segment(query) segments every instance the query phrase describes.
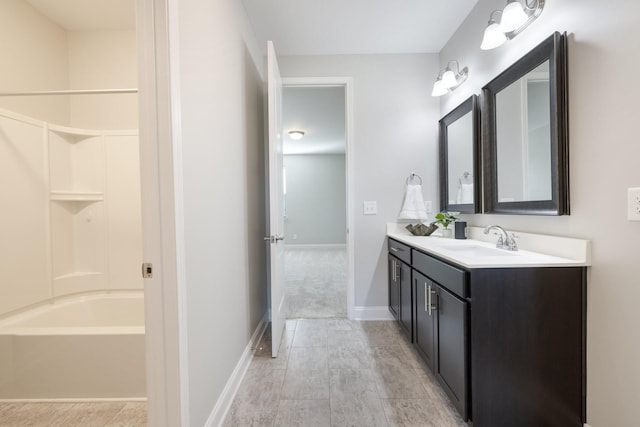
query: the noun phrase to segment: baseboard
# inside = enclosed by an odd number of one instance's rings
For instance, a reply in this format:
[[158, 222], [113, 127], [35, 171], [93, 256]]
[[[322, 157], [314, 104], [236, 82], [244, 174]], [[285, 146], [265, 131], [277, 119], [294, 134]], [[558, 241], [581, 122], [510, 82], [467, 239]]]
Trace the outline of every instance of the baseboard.
[[258, 345], [269, 323], [268, 316], [266, 312], [262, 319], [258, 325], [224, 388], [205, 425], [207, 427], [217, 427], [221, 426], [229, 410], [241, 383], [247, 371], [252, 359], [253, 351]]
[[285, 249], [316, 249], [320, 250], [337, 249], [346, 249], [347, 245], [345, 244], [295, 244], [287, 243], [285, 245]]
[[389, 310], [388, 306], [355, 306], [353, 313], [353, 320], [394, 320], [394, 318]]

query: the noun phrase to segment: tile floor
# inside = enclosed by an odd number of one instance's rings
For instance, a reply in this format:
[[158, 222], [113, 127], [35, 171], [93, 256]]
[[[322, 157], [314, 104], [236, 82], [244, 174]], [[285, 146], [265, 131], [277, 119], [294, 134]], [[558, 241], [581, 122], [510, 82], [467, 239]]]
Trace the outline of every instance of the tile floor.
[[346, 249], [333, 249], [299, 248], [288, 246], [285, 250], [285, 291], [287, 303], [287, 318], [323, 318], [346, 317], [347, 313], [347, 295], [346, 291], [347, 277], [347, 262]]
[[459, 427], [466, 426], [430, 373], [393, 321], [352, 321], [344, 319], [288, 320], [281, 348], [281, 355], [274, 359], [270, 357], [270, 333], [266, 333], [254, 355], [253, 359], [223, 425], [225, 427], [246, 426], [311, 427], [334, 426], [370, 427], [381, 426]]
[[142, 427], [147, 425], [146, 402], [127, 402], [71, 403], [0, 403], [0, 427], [22, 427], [26, 426], [37, 427]]

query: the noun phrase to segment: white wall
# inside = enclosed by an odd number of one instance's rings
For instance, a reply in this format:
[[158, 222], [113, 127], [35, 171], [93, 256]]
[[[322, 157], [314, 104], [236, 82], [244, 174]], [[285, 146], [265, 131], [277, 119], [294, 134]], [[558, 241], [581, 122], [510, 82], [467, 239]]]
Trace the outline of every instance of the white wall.
[[286, 207], [285, 230], [285, 244], [346, 244], [346, 197], [345, 154], [339, 154], [327, 155], [315, 154], [313, 155], [290, 155], [284, 156], [284, 166], [286, 171], [287, 191], [285, 199]]
[[[417, 54], [413, 55], [351, 55], [329, 56], [292, 56], [279, 58], [282, 77], [352, 76], [354, 89], [354, 134], [353, 154], [355, 195], [351, 203], [354, 210], [355, 294], [355, 306], [387, 306], [387, 273], [385, 223], [396, 221], [401, 207], [405, 181], [410, 172], [415, 172], [423, 178], [423, 195], [426, 200], [438, 201], [437, 186], [438, 166], [437, 123], [440, 116], [439, 101], [431, 96], [432, 83], [439, 71], [437, 54]], [[363, 216], [362, 201], [377, 201], [378, 214], [374, 216]]]
[[[27, 2], [23, 0], [1, 0], [0, 5], [0, 76], [0, 92], [51, 90], [67, 89], [69, 84], [69, 68], [67, 58], [67, 40], [66, 31], [43, 16]], [[68, 126], [70, 110], [68, 96], [39, 96], [37, 97], [0, 97], [0, 107], [41, 120]]]
[[[68, 31], [69, 86], [74, 89], [116, 89], [137, 87], [137, 55], [135, 30], [94, 31]], [[91, 129], [136, 129], [138, 125], [137, 115], [138, 105], [136, 94], [114, 94], [110, 95], [83, 95], [71, 96], [70, 107], [70, 122], [73, 127]]]
[[241, 2], [234, 0], [175, 0], [170, 11], [178, 21], [169, 30], [179, 46], [179, 86], [180, 98], [175, 101], [181, 115], [179, 141], [174, 141], [182, 155], [176, 174], [181, 177], [183, 198], [177, 205], [183, 205], [184, 244], [177, 245], [185, 251], [177, 256], [185, 261], [185, 285], [188, 368], [187, 376], [189, 400], [189, 425], [202, 426], [207, 420], [266, 309], [266, 261], [265, 228], [263, 98], [262, 57], [250, 30]]
[[637, 128], [640, 90], [632, 70], [640, 68], [640, 28], [637, 24], [640, 13], [640, 3], [630, 0], [621, 0], [614, 3], [595, 0], [548, 1], [540, 18], [523, 33], [502, 47], [486, 52], [478, 49], [490, 11], [504, 7], [504, 0], [481, 0], [440, 54], [441, 62], [456, 59], [470, 70], [469, 80], [453, 93], [442, 98], [442, 114], [448, 112], [473, 93], [479, 93], [483, 85], [556, 30], [569, 32], [570, 173], [571, 215], [566, 217], [552, 217], [476, 215], [464, 217], [472, 225], [500, 224], [509, 229], [588, 238], [592, 241], [593, 266], [589, 270], [587, 316], [587, 416], [590, 427], [630, 427], [638, 424], [637, 408], [640, 401], [640, 342], [638, 338], [640, 287], [636, 266], [640, 260], [638, 245], [640, 223], [626, 221], [626, 191], [628, 187], [640, 187], [640, 147]]

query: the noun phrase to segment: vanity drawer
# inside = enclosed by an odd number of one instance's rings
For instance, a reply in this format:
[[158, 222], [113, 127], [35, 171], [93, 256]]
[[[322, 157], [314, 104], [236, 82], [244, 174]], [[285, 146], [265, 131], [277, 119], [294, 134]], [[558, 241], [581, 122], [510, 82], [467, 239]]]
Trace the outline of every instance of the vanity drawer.
[[468, 295], [467, 285], [468, 275], [467, 271], [461, 269], [445, 262], [439, 260], [419, 251], [414, 249], [412, 256], [413, 260], [412, 267], [432, 280], [436, 282], [461, 298], [466, 298]]
[[410, 246], [404, 244], [399, 242], [392, 239], [388, 239], [388, 249], [389, 253], [401, 260], [407, 264], [411, 264], [411, 250]]

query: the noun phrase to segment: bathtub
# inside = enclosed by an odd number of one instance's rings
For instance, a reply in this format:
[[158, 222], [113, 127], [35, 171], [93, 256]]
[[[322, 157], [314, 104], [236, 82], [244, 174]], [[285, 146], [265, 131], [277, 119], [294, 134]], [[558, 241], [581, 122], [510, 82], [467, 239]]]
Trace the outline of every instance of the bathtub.
[[65, 298], [44, 306], [40, 306], [5, 319], [0, 320], [0, 400], [65, 400], [138, 399], [146, 397], [145, 382], [145, 350], [143, 293], [133, 293], [88, 295]]

